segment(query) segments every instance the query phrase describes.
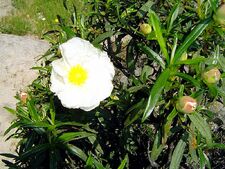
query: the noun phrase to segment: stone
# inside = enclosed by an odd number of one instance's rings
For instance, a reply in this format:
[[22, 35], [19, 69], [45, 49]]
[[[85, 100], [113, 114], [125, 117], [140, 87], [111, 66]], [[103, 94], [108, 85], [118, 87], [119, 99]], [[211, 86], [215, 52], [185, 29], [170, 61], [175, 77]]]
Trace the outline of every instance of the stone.
[[[8, 135], [4, 137], [4, 132], [10, 125], [10, 124], [15, 117], [4, 109], [3, 107], [6, 106], [14, 109], [17, 101], [14, 97], [18, 91], [24, 90], [26, 86], [30, 84], [37, 76], [37, 72], [31, 69], [35, 64], [38, 58], [42, 55], [49, 49], [50, 45], [46, 41], [40, 40], [30, 36], [19, 36], [3, 34], [0, 34], [0, 61], [1, 59], [0, 66], [0, 153], [12, 153], [15, 151], [15, 147], [17, 142], [16, 140], [12, 139], [5, 141]], [[0, 155], [0, 168], [2, 169], [4, 165], [1, 160], [2, 158]]]
[[13, 9], [11, 2], [11, 0], [0, 0], [0, 17], [3, 17], [9, 15], [9, 14]]

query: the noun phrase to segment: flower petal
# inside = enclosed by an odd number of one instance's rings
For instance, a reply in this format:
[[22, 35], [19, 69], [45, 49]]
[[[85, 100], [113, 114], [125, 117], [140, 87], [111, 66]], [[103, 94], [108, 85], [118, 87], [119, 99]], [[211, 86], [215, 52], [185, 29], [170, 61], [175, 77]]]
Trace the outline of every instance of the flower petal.
[[51, 77], [50, 76], [51, 84], [50, 90], [55, 93], [56, 93], [56, 95], [63, 90], [65, 85], [64, 82], [63, 78], [57, 74], [54, 70], [52, 70]]
[[76, 37], [71, 39], [65, 43], [61, 44], [59, 47], [62, 54], [62, 55], [68, 64], [72, 66], [77, 64], [81, 61], [80, 60], [85, 59], [85, 57], [91, 57], [98, 54], [100, 50], [96, 48], [89, 42], [80, 38]]
[[69, 66], [66, 64], [63, 58], [56, 60], [52, 62], [52, 68], [54, 71], [56, 73], [61, 76], [66, 76], [68, 73]]

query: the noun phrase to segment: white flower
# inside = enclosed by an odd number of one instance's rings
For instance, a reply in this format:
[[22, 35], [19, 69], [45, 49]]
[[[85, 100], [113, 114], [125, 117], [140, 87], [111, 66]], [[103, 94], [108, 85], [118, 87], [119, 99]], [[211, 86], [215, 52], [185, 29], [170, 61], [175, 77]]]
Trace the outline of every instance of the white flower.
[[89, 111], [95, 108], [99, 105], [101, 101], [107, 98], [111, 94], [113, 87], [112, 81], [115, 73], [115, 71], [112, 63], [108, 57], [107, 53], [96, 48], [89, 42], [85, 40], [76, 37], [62, 44], [61, 44], [59, 48], [62, 54], [62, 58], [52, 62], [51, 87], [51, 91], [55, 93], [61, 101], [62, 105], [65, 107], [74, 109], [79, 108], [84, 110]]

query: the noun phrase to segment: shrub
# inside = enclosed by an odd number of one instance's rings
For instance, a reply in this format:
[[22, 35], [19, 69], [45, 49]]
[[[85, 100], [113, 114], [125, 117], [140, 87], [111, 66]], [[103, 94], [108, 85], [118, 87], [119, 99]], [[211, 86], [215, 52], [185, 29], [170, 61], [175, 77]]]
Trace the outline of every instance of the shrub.
[[[53, 44], [50, 50], [41, 58], [44, 66], [33, 68], [39, 71], [39, 76], [29, 87], [26, 103], [21, 100], [17, 105], [17, 110], [7, 109], [16, 114], [17, 118], [7, 132], [13, 128], [18, 129], [11, 137], [22, 138], [18, 145], [17, 155], [12, 156], [15, 162], [9, 162], [5, 161], [8, 166], [23, 168], [127, 168], [135, 169], [142, 168], [211, 168], [210, 162], [214, 157], [211, 151], [216, 148], [225, 149], [225, 144], [216, 142], [218, 135], [211, 132], [215, 114], [207, 108], [209, 104], [214, 101], [225, 103], [224, 82], [225, 61], [224, 54], [224, 30], [219, 24], [214, 22], [213, 16], [219, 6], [219, 2], [215, 1], [152, 1], [98, 0], [86, 0], [85, 5], [91, 11], [86, 15], [77, 15], [76, 8], [70, 7], [65, 3], [65, 7], [71, 14], [71, 25], [62, 17], [58, 16], [60, 31], [49, 31], [43, 36]], [[116, 75], [114, 79], [114, 90], [109, 98], [101, 102], [100, 106], [88, 112], [78, 109], [68, 109], [62, 106], [60, 101], [50, 90], [51, 61], [62, 57], [58, 49], [59, 45], [75, 36], [88, 40], [95, 46], [107, 52], [116, 69]], [[183, 113], [176, 109], [176, 105], [182, 96], [189, 96], [198, 103], [188, 114]], [[221, 76], [216, 83], [205, 83], [202, 74], [207, 70], [216, 68], [221, 71]], [[152, 27], [152, 31], [147, 34], [140, 32], [140, 23], [147, 23]], [[222, 166], [221, 161], [217, 166]]]

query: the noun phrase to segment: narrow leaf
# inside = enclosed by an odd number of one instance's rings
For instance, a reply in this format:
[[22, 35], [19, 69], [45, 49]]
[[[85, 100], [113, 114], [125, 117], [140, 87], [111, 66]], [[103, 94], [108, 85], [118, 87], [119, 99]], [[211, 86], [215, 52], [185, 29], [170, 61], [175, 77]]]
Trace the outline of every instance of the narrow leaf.
[[95, 135], [94, 134], [85, 132], [67, 132], [69, 133], [64, 133], [57, 138], [62, 142], [68, 142], [70, 141], [79, 139], [84, 138], [91, 136]]
[[128, 155], [125, 156], [125, 157], [118, 168], [119, 169], [124, 169], [125, 168], [127, 163], [128, 163]]
[[95, 46], [104, 41], [105, 39], [110, 37], [113, 36], [114, 32], [115, 31], [110, 31], [108, 32], [104, 32], [104, 33], [99, 35], [99, 36], [91, 43]]
[[169, 16], [168, 22], [167, 25], [167, 32], [169, 33], [172, 28], [173, 24], [177, 17], [179, 13], [179, 11], [180, 3], [177, 3], [173, 8], [170, 13]]
[[202, 33], [207, 27], [209, 24], [211, 20], [211, 18], [209, 18], [205, 20], [198, 24], [186, 38], [182, 44], [177, 50], [174, 57], [173, 63], [176, 63], [185, 51], [187, 51], [187, 50], [190, 46]]
[[175, 64], [179, 65], [183, 65], [181, 64], [186, 65], [200, 64], [198, 63], [203, 62], [207, 59], [206, 58], [200, 57], [197, 58], [189, 59], [183, 61], [179, 61]]
[[14, 114], [14, 116], [17, 112], [17, 111], [11, 108], [7, 107], [2, 107], [12, 114]]
[[151, 23], [155, 32], [157, 40], [160, 46], [162, 52], [168, 64], [169, 60], [169, 57], [166, 46], [165, 40], [164, 40], [162, 32], [159, 18], [155, 12], [154, 11], [150, 11], [149, 15], [150, 19], [150, 23]]
[[188, 114], [188, 116], [196, 128], [206, 140], [207, 144], [211, 144], [212, 142], [212, 137], [210, 128], [208, 124], [205, 120], [199, 113], [196, 112], [192, 114]]
[[180, 168], [180, 164], [182, 159], [186, 144], [182, 138], [178, 143], [177, 146], [176, 146], [172, 156], [171, 162], [169, 168], [170, 169], [178, 169]]
[[152, 58], [157, 62], [158, 62], [163, 69], [165, 69], [165, 63], [163, 59], [161, 58], [159, 54], [158, 54], [148, 47], [142, 44], [138, 44], [138, 46], [144, 53], [148, 55], [148, 57]]
[[141, 18], [143, 18], [145, 15], [151, 8], [154, 3], [152, 0], [148, 0], [140, 9], [137, 13], [137, 17], [138, 16]]
[[83, 152], [84, 151], [79, 148], [71, 144], [67, 144], [66, 147], [70, 153], [77, 156], [84, 161], [88, 160], [87, 159], [87, 155]]
[[161, 134], [159, 131], [156, 135], [156, 137], [155, 137], [151, 153], [150, 158], [151, 156], [151, 161], [155, 162], [158, 158], [162, 151], [164, 147], [161, 143], [160, 145], [161, 139]]
[[142, 122], [143, 122], [150, 116], [156, 105], [158, 101], [160, 96], [161, 96], [163, 90], [170, 75], [170, 71], [172, 70], [169, 69], [165, 69], [160, 75], [156, 81], [150, 92], [150, 93], [146, 107], [142, 118]]
[[34, 147], [33, 147], [21, 155], [19, 157], [20, 160], [27, 159], [25, 158], [32, 157], [32, 155], [34, 155], [38, 153], [43, 152], [48, 149], [51, 145], [49, 144], [42, 144], [38, 145]]
[[196, 87], [201, 88], [200, 82], [199, 82], [191, 76], [190, 75], [178, 72], [174, 75], [181, 77], [181, 78], [186, 80], [190, 82]]

